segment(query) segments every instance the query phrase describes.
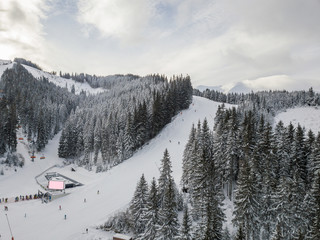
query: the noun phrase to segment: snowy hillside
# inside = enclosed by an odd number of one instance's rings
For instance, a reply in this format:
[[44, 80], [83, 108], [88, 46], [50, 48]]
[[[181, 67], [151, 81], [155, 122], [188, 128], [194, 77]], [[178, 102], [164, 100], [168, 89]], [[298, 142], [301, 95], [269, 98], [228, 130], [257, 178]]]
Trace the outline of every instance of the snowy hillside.
[[316, 135], [320, 130], [320, 109], [317, 107], [296, 107], [298, 108], [289, 109], [285, 112], [283, 112], [279, 114], [275, 117], [274, 122], [275, 125], [281, 120], [284, 124], [286, 126], [290, 124], [290, 121], [295, 127], [299, 124], [298, 123], [308, 131], [310, 128]]
[[67, 87], [69, 91], [71, 91], [73, 84], [75, 88], [75, 93], [78, 94], [82, 91], [84, 91], [90, 94], [96, 94], [105, 91], [104, 89], [100, 88], [93, 88], [86, 82], [82, 83], [74, 81], [75, 80], [63, 78], [59, 76], [53, 75], [49, 73], [36, 69], [26, 65], [22, 65], [36, 78], [44, 77], [46, 78], [51, 82], [58, 86], [62, 87]]
[[[9, 211], [3, 213], [7, 213], [15, 239], [97, 239], [101, 238], [111, 239], [110, 233], [95, 230], [95, 226], [104, 223], [110, 215], [127, 206], [131, 199], [137, 182], [143, 172], [149, 183], [153, 177], [159, 177], [160, 160], [163, 156], [163, 151], [167, 148], [171, 157], [174, 180], [179, 184], [182, 172], [182, 155], [193, 122], [195, 124], [207, 117], [211, 129], [213, 127], [214, 117], [219, 103], [202, 98], [194, 97], [194, 101], [187, 110], [183, 111], [174, 118], [173, 122], [166, 126], [157, 137], [152, 140], [131, 158], [107, 172], [96, 174], [77, 167], [75, 172], [70, 171], [72, 166], [50, 168], [49, 172], [56, 171], [85, 185], [66, 191], [66, 196], [55, 200], [47, 204], [43, 204], [38, 200], [33, 200], [7, 204]], [[24, 168], [9, 172], [5, 171], [5, 175], [0, 177], [0, 198], [13, 197], [28, 194], [35, 194], [40, 187], [36, 182], [35, 177], [54, 165], [62, 165], [62, 159], [57, 158], [57, 150], [60, 136], [56, 136], [47, 146], [42, 154], [47, 158], [40, 161], [42, 153], [37, 155], [36, 161], [31, 163], [27, 149], [27, 141], [23, 140], [19, 141], [18, 150], [26, 159], [26, 164]], [[0, 229], [2, 237], [6, 239], [11, 238], [5, 214], [1, 214], [0, 219], [0, 226], [6, 226]], [[90, 228], [88, 234], [83, 234], [86, 228]], [[58, 210], [60, 204], [63, 210]], [[4, 203], [0, 204], [3, 210]], [[66, 221], [63, 216], [67, 215]], [[97, 194], [98, 189], [100, 194]]]
[[[105, 91], [105, 89], [99, 88], [93, 88], [86, 82], [83, 83], [77, 82], [71, 79], [62, 78], [62, 77], [50, 74], [50, 73], [42, 71], [32, 67], [25, 65], [23, 65], [34, 77], [38, 79], [38, 78], [43, 77], [47, 78], [49, 82], [51, 82], [58, 86], [63, 87], [61, 88], [67, 87], [70, 92], [73, 86], [74, 86], [75, 90], [75, 94], [80, 94], [81, 90], [87, 92], [87, 94], [96, 94]], [[0, 78], [5, 70], [8, 68], [12, 68], [12, 67], [14, 63], [9, 60], [0, 60]]]
[[0, 60], [0, 79], [2, 75], [5, 70], [9, 68], [9, 69], [12, 68], [13, 64], [11, 61], [7, 60]]

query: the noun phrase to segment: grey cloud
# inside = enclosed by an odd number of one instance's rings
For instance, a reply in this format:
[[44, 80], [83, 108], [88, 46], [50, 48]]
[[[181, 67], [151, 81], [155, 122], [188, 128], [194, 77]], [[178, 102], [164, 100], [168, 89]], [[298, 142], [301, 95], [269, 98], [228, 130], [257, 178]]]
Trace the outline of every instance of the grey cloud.
[[11, 2], [11, 7], [8, 16], [12, 22], [13, 23], [20, 22], [24, 22], [26, 20], [26, 16], [25, 14], [16, 1], [12, 1], [14, 2]]

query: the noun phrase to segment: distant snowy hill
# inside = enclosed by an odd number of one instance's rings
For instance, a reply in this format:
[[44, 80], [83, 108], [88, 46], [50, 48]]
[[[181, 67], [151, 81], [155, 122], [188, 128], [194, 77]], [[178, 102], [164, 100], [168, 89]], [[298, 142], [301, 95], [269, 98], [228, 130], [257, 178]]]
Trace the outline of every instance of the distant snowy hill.
[[223, 92], [225, 91], [223, 90], [221, 85], [219, 86], [212, 86], [198, 85], [200, 86], [196, 86], [195, 89], [197, 89], [201, 91], [201, 92], [207, 89], [212, 90]]
[[[62, 77], [54, 75], [50, 73], [42, 71], [38, 69], [25, 65], [23, 65], [34, 77], [38, 79], [42, 77], [44, 77], [48, 79], [48, 81], [54, 83], [54, 84], [63, 88], [66, 87], [70, 92], [74, 85], [75, 93], [76, 94], [80, 94], [81, 90], [87, 92], [87, 94], [96, 94], [107, 90], [100, 88], [92, 88], [89, 84], [85, 82], [83, 83], [77, 82], [71, 79], [62, 78]], [[15, 64], [15, 63], [9, 60], [0, 60], [0, 77], [1, 77], [4, 71], [8, 68], [12, 68], [13, 64]]]
[[210, 86], [200, 85], [196, 87], [195, 88], [201, 91], [201, 92], [207, 89], [212, 90], [213, 90], [225, 93], [242, 93], [247, 94], [245, 93], [249, 93], [254, 90], [245, 84], [246, 83], [240, 82], [238, 82], [234, 84], [230, 84], [215, 86]]

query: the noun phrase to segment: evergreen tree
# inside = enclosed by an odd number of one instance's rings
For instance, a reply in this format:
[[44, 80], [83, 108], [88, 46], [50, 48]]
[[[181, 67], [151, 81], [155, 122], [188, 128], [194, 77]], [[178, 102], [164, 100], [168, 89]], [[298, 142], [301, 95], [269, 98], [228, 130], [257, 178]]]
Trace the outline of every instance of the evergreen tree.
[[281, 231], [280, 224], [277, 224], [272, 236], [271, 240], [283, 240], [284, 238], [282, 235]]
[[179, 235], [179, 229], [178, 214], [176, 198], [175, 194], [174, 183], [172, 179], [173, 178], [169, 178], [168, 183], [166, 186], [163, 200], [162, 205], [159, 212], [160, 222], [157, 233], [156, 240], [163, 240], [176, 239]]
[[165, 149], [163, 157], [161, 161], [160, 174], [160, 176], [158, 180], [158, 189], [160, 201], [160, 207], [162, 207], [165, 195], [165, 192], [169, 183], [172, 179], [173, 182], [172, 175], [171, 177], [172, 172], [171, 167], [172, 169], [169, 153], [167, 149]]
[[131, 201], [130, 206], [130, 210], [132, 218], [132, 224], [134, 232], [137, 235], [144, 233], [147, 222], [146, 216], [147, 214], [148, 193], [148, 186], [146, 181], [144, 177], [144, 175], [142, 175], [138, 183], [132, 200]]
[[311, 203], [308, 204], [309, 209], [309, 213], [312, 219], [311, 220], [311, 224], [310, 239], [313, 240], [320, 239], [320, 172], [318, 172], [315, 178], [311, 191]]
[[159, 199], [157, 186], [155, 178], [154, 177], [151, 183], [149, 194], [147, 208], [146, 219], [147, 221], [144, 233], [140, 235], [138, 239], [145, 240], [151, 240], [155, 239], [157, 231], [157, 227], [159, 224]]
[[242, 226], [239, 226], [237, 234], [235, 238], [235, 240], [246, 240], [247, 239], [243, 230]]
[[231, 238], [228, 228], [226, 227], [223, 231], [222, 236], [222, 240], [231, 240]]
[[199, 147], [197, 155], [196, 169], [194, 170], [193, 185], [193, 202], [198, 202], [198, 204], [193, 206], [195, 211], [198, 211], [200, 218], [197, 224], [195, 232], [195, 238], [200, 239], [221, 239], [222, 231], [222, 224], [224, 220], [224, 215], [221, 209], [223, 196], [222, 194], [220, 178], [213, 151], [212, 136], [209, 129], [206, 118], [202, 124], [202, 128], [199, 140]]
[[254, 174], [251, 173], [249, 165], [246, 159], [243, 159], [240, 166], [240, 173], [238, 181], [238, 188], [236, 191], [235, 200], [234, 205], [235, 203], [235, 210], [234, 212], [235, 216], [233, 221], [238, 227], [242, 226], [245, 232], [246, 240], [252, 239], [257, 233], [260, 229], [257, 229], [256, 226], [259, 226], [259, 203], [257, 199], [257, 189], [254, 188]]
[[191, 232], [192, 222], [189, 215], [188, 205], [186, 204], [184, 205], [183, 214], [183, 218], [180, 230], [180, 236], [179, 240], [191, 240], [192, 238]]
[[188, 191], [186, 190], [189, 189], [189, 181], [192, 175], [193, 169], [192, 156], [195, 154], [193, 150], [194, 150], [194, 146], [196, 139], [195, 140], [196, 134], [196, 130], [193, 124], [190, 132], [188, 141], [184, 150], [182, 162], [182, 167], [183, 171], [181, 181], [183, 188], [184, 191]]

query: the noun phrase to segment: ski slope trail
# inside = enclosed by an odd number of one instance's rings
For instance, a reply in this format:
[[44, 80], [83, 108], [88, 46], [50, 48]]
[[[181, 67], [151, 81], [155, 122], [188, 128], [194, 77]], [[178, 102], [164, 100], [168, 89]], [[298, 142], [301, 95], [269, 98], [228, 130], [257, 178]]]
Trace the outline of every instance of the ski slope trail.
[[[52, 201], [47, 204], [43, 203], [39, 200], [25, 201], [7, 204], [9, 211], [4, 212], [3, 208], [4, 204], [0, 203], [0, 233], [3, 239], [12, 239], [5, 214], [7, 214], [12, 231], [15, 240], [23, 239], [28, 240], [44, 239], [48, 240], [95, 239], [112, 239], [111, 234], [94, 228], [106, 221], [112, 215], [126, 208], [130, 202], [138, 181], [143, 173], [149, 184], [154, 176], [158, 179], [161, 159], [166, 148], [168, 149], [172, 163], [173, 177], [178, 185], [182, 174], [182, 161], [183, 151], [188, 139], [192, 124], [197, 125], [198, 121], [202, 122], [206, 118], [212, 130], [214, 119], [219, 103], [202, 98], [193, 96], [193, 102], [188, 109], [181, 112], [173, 118], [172, 122], [165, 127], [159, 134], [129, 159], [108, 171], [101, 173], [90, 172], [82, 168], [71, 165], [50, 169], [84, 184], [83, 186], [66, 190], [65, 196]], [[38, 158], [33, 162], [30, 161], [27, 143], [19, 140], [18, 150], [27, 160], [24, 168], [20, 168], [16, 171], [7, 171], [4, 176], [0, 176], [0, 198], [18, 196], [22, 194], [31, 194], [40, 189], [34, 178], [50, 167], [56, 164], [62, 165], [63, 159], [59, 159], [57, 155], [59, 136], [56, 136], [46, 147], [42, 154], [47, 157], [43, 161]], [[85, 228], [89, 228], [89, 233], [85, 234]], [[76, 171], [70, 171], [73, 166]]]

